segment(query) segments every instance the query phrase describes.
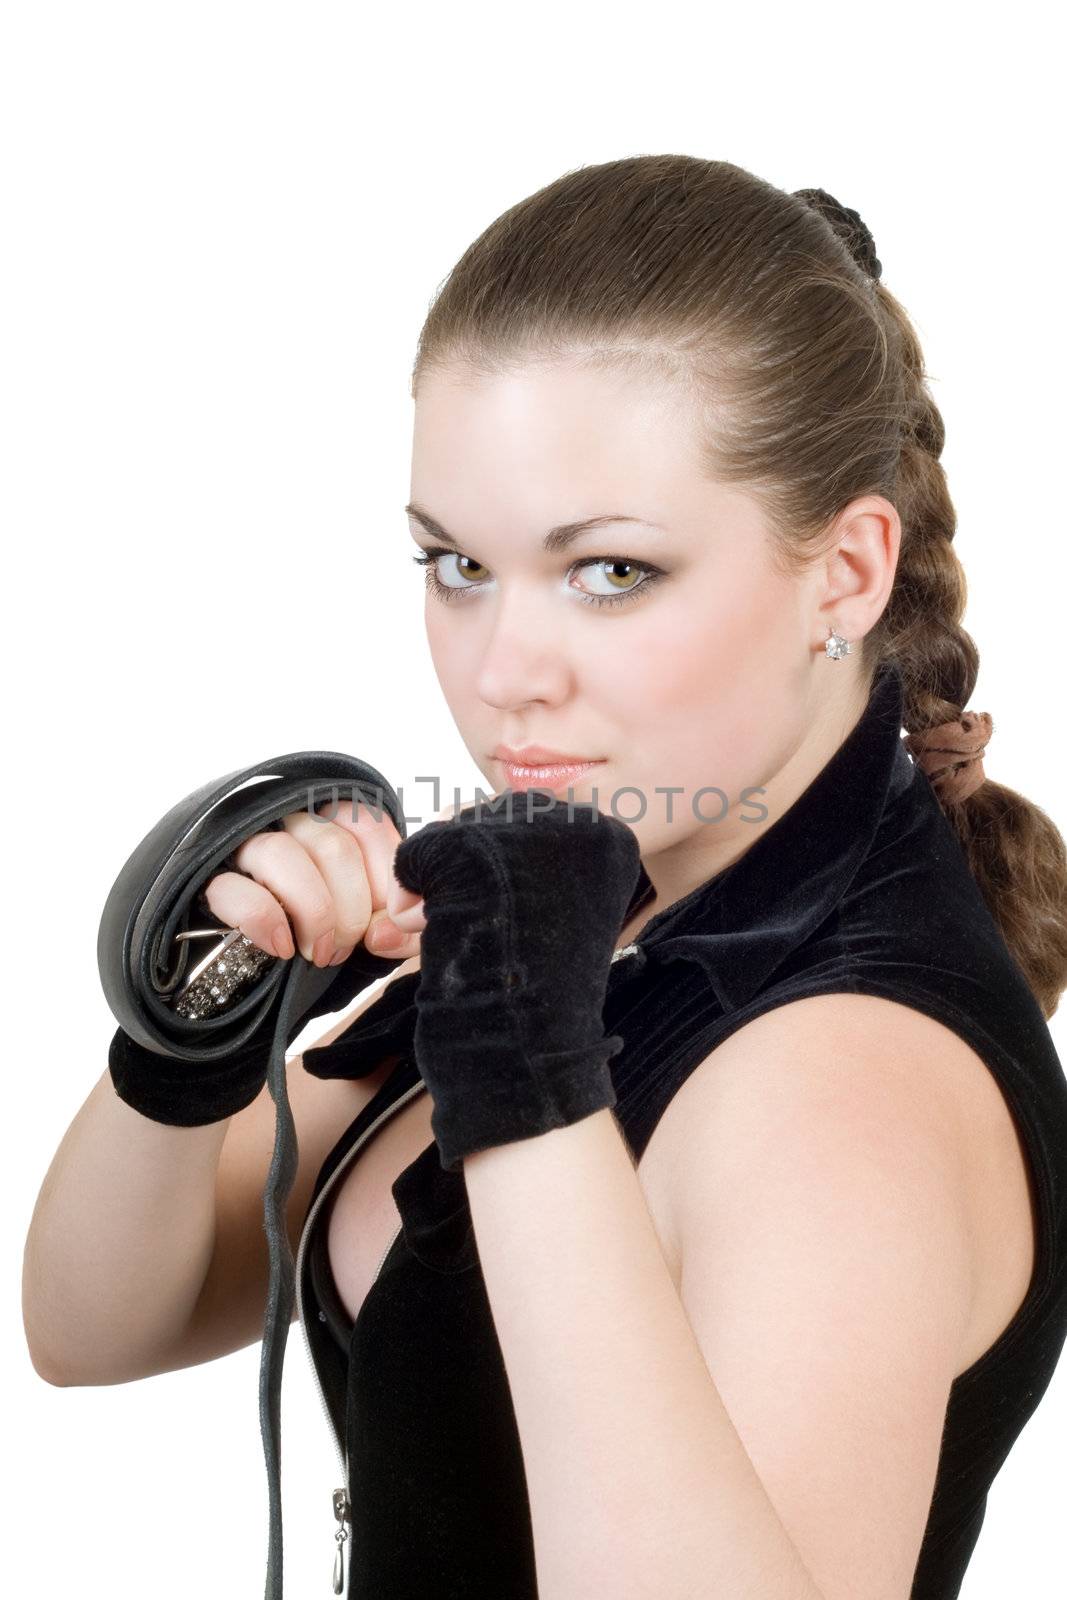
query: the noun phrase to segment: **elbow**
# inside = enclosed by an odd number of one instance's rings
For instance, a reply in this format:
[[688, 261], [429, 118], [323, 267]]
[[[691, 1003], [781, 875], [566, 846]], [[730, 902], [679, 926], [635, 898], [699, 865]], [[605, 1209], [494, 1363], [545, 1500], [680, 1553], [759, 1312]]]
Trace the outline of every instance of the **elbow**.
[[68, 1387], [75, 1386], [60, 1371], [52, 1366], [32, 1348], [28, 1346], [31, 1364], [37, 1376], [52, 1387]]
[[26, 1348], [32, 1367], [37, 1376], [52, 1387], [68, 1387], [75, 1386], [75, 1380], [47, 1352], [41, 1339], [32, 1333], [24, 1305], [23, 1316], [23, 1331]]

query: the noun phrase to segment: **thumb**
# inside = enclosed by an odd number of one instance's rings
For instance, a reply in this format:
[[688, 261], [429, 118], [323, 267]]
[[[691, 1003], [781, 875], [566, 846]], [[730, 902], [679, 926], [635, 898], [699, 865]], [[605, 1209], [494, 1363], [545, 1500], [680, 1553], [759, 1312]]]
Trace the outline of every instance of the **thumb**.
[[[374, 915], [368, 927], [367, 942], [372, 951], [391, 954], [403, 952], [405, 956], [419, 954], [419, 935], [427, 926], [422, 896], [404, 886], [396, 876], [394, 855], [394, 868], [388, 884], [386, 909]], [[474, 804], [474, 797], [444, 805], [430, 821], [449, 822], [456, 812]]]
[[402, 925], [394, 921], [388, 910], [373, 913], [365, 935], [364, 944], [373, 953], [406, 959], [419, 953], [421, 926], [411, 926], [411, 919], [414, 913], [409, 912], [406, 924]]

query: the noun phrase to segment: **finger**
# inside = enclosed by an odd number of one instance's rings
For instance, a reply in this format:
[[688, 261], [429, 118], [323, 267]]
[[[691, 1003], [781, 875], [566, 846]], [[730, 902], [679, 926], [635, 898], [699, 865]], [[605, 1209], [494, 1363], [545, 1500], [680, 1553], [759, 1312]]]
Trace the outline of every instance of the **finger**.
[[371, 890], [359, 842], [352, 833], [331, 821], [305, 811], [285, 816], [283, 827], [310, 855], [328, 887], [334, 906], [333, 942], [322, 964], [327, 964], [337, 956], [346, 957], [364, 938], [372, 911]]
[[237, 928], [255, 945], [269, 954], [287, 959], [294, 955], [295, 949], [289, 924], [282, 907], [267, 888], [239, 872], [227, 870], [216, 875], [208, 884], [203, 896], [209, 910], [227, 927]]
[[365, 938], [366, 945], [374, 952], [407, 958], [419, 952], [418, 935], [425, 923], [417, 919], [407, 921], [404, 925], [393, 923], [388, 910], [388, 900], [394, 884], [392, 865], [396, 850], [403, 840], [386, 812], [378, 820], [372, 809], [360, 803], [354, 816], [351, 802], [345, 802], [330, 810], [337, 824], [354, 835], [362, 852], [370, 888], [373, 909]]
[[363, 803], [359, 804], [354, 815], [352, 801], [344, 801], [335, 808], [327, 807], [327, 813], [337, 827], [351, 835], [357, 842], [363, 859], [367, 881], [369, 886], [372, 910], [380, 911], [385, 907], [388, 888], [392, 875], [392, 860], [402, 838], [384, 807], [380, 820], [376, 820], [374, 811]]
[[325, 960], [329, 960], [335, 916], [333, 898], [320, 871], [301, 843], [284, 829], [261, 832], [246, 840], [235, 853], [234, 862], [237, 868], [268, 888], [280, 903], [292, 924], [296, 943], [309, 964], [315, 960], [316, 947]]

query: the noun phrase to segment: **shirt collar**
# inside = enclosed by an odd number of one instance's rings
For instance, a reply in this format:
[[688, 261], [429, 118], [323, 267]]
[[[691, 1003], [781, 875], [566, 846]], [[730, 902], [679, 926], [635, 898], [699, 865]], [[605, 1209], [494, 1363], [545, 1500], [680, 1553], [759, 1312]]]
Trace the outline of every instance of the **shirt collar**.
[[[725, 1012], [743, 1006], [762, 986], [770, 975], [836, 908], [871, 849], [886, 805], [912, 781], [915, 767], [902, 742], [903, 687], [898, 667], [885, 661], [877, 669], [865, 710], [849, 735], [800, 796], [734, 862], [647, 921], [635, 943], [639, 969], [647, 961], [692, 960], [703, 968]], [[640, 904], [649, 884], [643, 870], [631, 907]]]

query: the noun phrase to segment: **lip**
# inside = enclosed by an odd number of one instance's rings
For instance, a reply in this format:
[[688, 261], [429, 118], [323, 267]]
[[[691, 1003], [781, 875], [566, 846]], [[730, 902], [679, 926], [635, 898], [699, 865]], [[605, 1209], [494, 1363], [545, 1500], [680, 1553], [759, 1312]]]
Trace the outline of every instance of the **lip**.
[[499, 761], [507, 787], [514, 792], [522, 792], [534, 788], [557, 792], [576, 785], [598, 765], [605, 764], [603, 759], [583, 761], [557, 761], [534, 764], [517, 764], [501, 758]]
[[596, 764], [606, 758], [593, 758], [562, 752], [538, 745], [532, 744], [522, 748], [506, 746], [502, 744], [494, 750], [492, 758], [512, 766], [525, 767], [568, 766], [583, 766]]

